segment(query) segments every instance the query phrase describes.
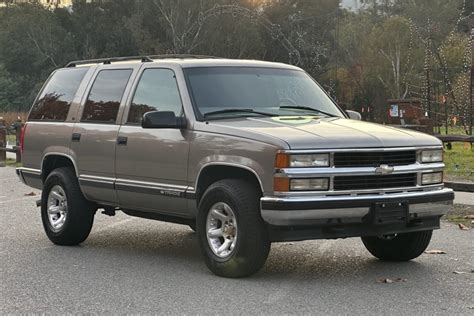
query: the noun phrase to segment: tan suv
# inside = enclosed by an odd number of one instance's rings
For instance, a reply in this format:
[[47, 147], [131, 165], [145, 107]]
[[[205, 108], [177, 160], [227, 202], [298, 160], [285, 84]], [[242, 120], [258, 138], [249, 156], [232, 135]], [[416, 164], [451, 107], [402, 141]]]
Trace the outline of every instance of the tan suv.
[[83, 242], [90, 233], [95, 212], [101, 208], [109, 216], [120, 210], [129, 215], [189, 225], [195, 231], [207, 265], [215, 274], [228, 277], [248, 276], [264, 266], [272, 242], [310, 239], [360, 237], [369, 251], [381, 260], [404, 261], [418, 257], [427, 247], [434, 229], [439, 228], [439, 220], [452, 204], [454, 193], [443, 186], [443, 153], [441, 143], [429, 135], [360, 121], [359, 113], [341, 110], [311, 77], [299, 68], [283, 64], [257, 61], [204, 58], [197, 56], [153, 56], [95, 60], [72, 62], [49, 77], [34, 103], [22, 136], [23, 167], [16, 170], [23, 183], [42, 190], [40, 205], [44, 228], [50, 240], [58, 245], [73, 245]]

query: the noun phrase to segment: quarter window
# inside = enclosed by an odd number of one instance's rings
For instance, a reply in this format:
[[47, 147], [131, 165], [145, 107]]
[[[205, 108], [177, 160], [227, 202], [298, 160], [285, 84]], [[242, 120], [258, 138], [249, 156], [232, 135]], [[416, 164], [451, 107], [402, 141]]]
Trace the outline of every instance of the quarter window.
[[100, 71], [96, 78], [92, 87], [85, 105], [81, 121], [85, 122], [108, 123], [114, 123], [116, 120], [122, 97], [126, 86], [132, 71], [131, 69], [126, 69], [124, 70], [104, 70]]
[[70, 106], [74, 98], [78, 88], [89, 68], [75, 68], [73, 69], [60, 69], [55, 72], [48, 82], [35, 103], [30, 113], [29, 120], [66, 121]]
[[170, 111], [174, 112], [176, 116], [182, 115], [182, 104], [175, 76], [173, 71], [169, 69], [146, 69], [143, 73], [137, 86], [130, 108], [128, 119], [128, 123], [140, 123], [144, 113], [151, 111]]

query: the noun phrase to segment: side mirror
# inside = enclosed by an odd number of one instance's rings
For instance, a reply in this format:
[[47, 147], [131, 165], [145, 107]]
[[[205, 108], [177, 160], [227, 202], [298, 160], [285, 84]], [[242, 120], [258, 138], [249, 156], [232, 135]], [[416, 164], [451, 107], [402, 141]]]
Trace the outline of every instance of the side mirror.
[[355, 111], [350, 110], [346, 110], [346, 112], [348, 115], [350, 119], [357, 120], [361, 120], [362, 118], [360, 113]]
[[176, 117], [175, 113], [171, 111], [152, 111], [144, 114], [142, 120], [142, 128], [167, 128], [182, 129], [186, 127], [186, 121], [184, 117]]

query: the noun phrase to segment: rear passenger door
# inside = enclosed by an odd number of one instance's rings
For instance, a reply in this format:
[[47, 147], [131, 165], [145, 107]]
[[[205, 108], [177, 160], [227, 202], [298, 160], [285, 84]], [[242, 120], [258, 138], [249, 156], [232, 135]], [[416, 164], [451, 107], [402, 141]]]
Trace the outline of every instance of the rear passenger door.
[[88, 199], [102, 203], [116, 205], [119, 201], [114, 187], [115, 177], [115, 153], [117, 137], [119, 128], [118, 121], [123, 111], [122, 105], [130, 87], [134, 72], [138, 69], [133, 67], [106, 66], [98, 70], [86, 96], [83, 100], [82, 107], [78, 114], [79, 120], [75, 125], [71, 137], [71, 150], [77, 163], [80, 184], [83, 192]]
[[116, 147], [116, 170], [117, 178], [116, 187], [121, 205], [126, 208], [136, 209], [185, 216], [187, 215], [187, 202], [185, 197], [187, 186], [187, 168], [190, 132], [186, 129], [163, 128], [159, 129], [142, 129], [141, 120], [143, 114], [150, 111], [173, 111], [176, 116], [184, 116], [182, 101], [174, 70], [167, 68], [145, 68], [139, 78], [124, 115], [125, 122], [120, 129], [119, 138], [124, 141]]

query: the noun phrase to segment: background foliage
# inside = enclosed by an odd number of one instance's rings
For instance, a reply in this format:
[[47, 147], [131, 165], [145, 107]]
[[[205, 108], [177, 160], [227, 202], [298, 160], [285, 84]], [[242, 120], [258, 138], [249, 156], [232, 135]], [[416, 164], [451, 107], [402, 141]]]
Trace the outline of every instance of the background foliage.
[[469, 81], [468, 74], [471, 66], [470, 15], [474, 8], [474, 2], [461, 0], [361, 0], [358, 7], [350, 11], [342, 8], [338, 0], [114, 0], [86, 3], [77, 0], [71, 9], [48, 9], [36, 4], [9, 5], [0, 9], [0, 111], [27, 111], [32, 100], [51, 71], [66, 64], [70, 60], [145, 54], [188, 53], [227, 57], [260, 59], [297, 64], [317, 79], [343, 106], [361, 111], [368, 120], [384, 121], [386, 99], [416, 97], [431, 101], [435, 106], [430, 109], [430, 114], [439, 111], [439, 97], [447, 94], [450, 106], [450, 115], [457, 116], [461, 121], [467, 117]]

